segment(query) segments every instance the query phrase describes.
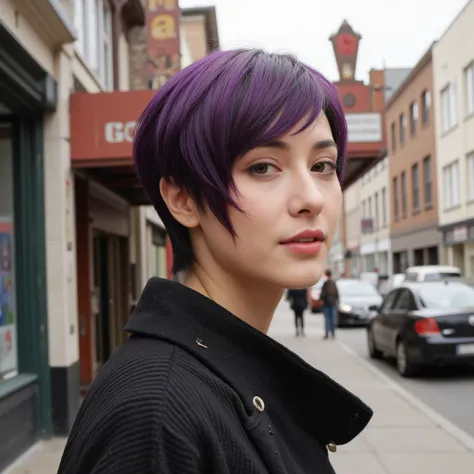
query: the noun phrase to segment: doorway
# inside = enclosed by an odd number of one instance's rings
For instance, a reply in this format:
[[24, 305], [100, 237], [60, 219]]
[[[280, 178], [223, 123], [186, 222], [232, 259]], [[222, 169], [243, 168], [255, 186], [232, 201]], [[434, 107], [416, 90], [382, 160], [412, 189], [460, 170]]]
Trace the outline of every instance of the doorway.
[[123, 329], [128, 317], [127, 288], [127, 280], [124, 271], [126, 264], [123, 257], [128, 254], [123, 251], [127, 244], [126, 238], [98, 231], [94, 231], [93, 243], [94, 290], [92, 307], [95, 333], [95, 371], [97, 372], [127, 337]]

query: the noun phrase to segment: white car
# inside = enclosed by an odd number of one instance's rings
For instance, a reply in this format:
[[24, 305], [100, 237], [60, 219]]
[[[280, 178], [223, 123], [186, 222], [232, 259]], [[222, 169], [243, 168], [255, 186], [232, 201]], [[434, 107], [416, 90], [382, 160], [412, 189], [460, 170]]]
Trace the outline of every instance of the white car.
[[461, 278], [462, 276], [461, 268], [453, 266], [433, 265], [425, 265], [423, 266], [415, 266], [407, 268], [405, 272], [405, 280], [409, 282], [413, 282], [434, 281], [446, 278]]

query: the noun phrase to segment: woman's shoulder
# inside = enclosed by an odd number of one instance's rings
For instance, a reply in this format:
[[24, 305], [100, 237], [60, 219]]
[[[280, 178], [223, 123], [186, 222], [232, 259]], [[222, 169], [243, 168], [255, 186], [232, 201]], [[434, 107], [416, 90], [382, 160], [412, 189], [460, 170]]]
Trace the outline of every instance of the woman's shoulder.
[[[115, 399], [125, 402], [136, 397], [142, 400], [149, 398], [148, 409], [154, 409], [156, 404], [165, 403], [171, 391], [173, 397], [197, 397], [200, 390], [205, 390], [208, 384], [199, 382], [213, 376], [197, 358], [174, 343], [162, 339], [133, 336], [126, 341], [106, 363], [99, 373], [92, 387], [91, 399], [97, 395], [92, 392], [97, 391], [101, 394], [105, 392], [113, 393]], [[187, 390], [188, 386], [193, 386], [193, 391]]]
[[129, 455], [144, 463], [143, 467], [134, 465], [131, 471], [124, 470], [119, 472], [150, 472], [148, 463], [152, 457], [158, 465], [162, 462], [163, 450], [166, 445], [172, 452], [176, 449], [198, 452], [205, 432], [210, 436], [203, 428], [213, 416], [212, 411], [217, 404], [211, 400], [208, 379], [213, 375], [206, 373], [205, 367], [201, 368], [199, 361], [175, 344], [164, 340], [133, 336], [118, 349], [102, 368], [86, 396], [82, 404], [69, 438], [63, 458], [61, 473], [97, 472], [92, 469], [110, 463], [110, 452], [120, 453], [112, 462], [126, 464]]

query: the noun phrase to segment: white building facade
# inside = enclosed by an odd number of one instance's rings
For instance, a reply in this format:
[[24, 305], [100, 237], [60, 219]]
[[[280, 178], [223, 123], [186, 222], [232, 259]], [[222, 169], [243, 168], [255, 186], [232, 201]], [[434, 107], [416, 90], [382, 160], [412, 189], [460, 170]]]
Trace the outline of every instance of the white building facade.
[[360, 252], [362, 271], [371, 272], [377, 269], [380, 275], [391, 275], [392, 271], [392, 263], [390, 233], [389, 177], [388, 162], [388, 158], [386, 157], [367, 173], [360, 178], [360, 207], [361, 223], [359, 227], [360, 231]]
[[438, 193], [439, 201], [439, 217], [440, 229], [443, 233], [444, 250], [442, 257], [443, 263], [461, 267], [466, 277], [474, 277], [474, 25], [474, 1], [471, 0], [433, 48], [434, 94], [436, 117], [437, 172], [439, 177]]

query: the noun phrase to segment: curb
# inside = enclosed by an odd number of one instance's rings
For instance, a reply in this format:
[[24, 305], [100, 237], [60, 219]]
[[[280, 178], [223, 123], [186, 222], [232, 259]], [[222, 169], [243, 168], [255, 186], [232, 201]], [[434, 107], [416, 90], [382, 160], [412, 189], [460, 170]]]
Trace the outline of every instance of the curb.
[[379, 378], [395, 392], [403, 398], [409, 403], [423, 413], [453, 437], [466, 447], [468, 451], [474, 452], [474, 437], [473, 437], [431, 408], [419, 399], [410, 393], [399, 384], [386, 375], [378, 368], [363, 358], [342, 341], [336, 342], [348, 353], [355, 357], [367, 370], [371, 372]]

